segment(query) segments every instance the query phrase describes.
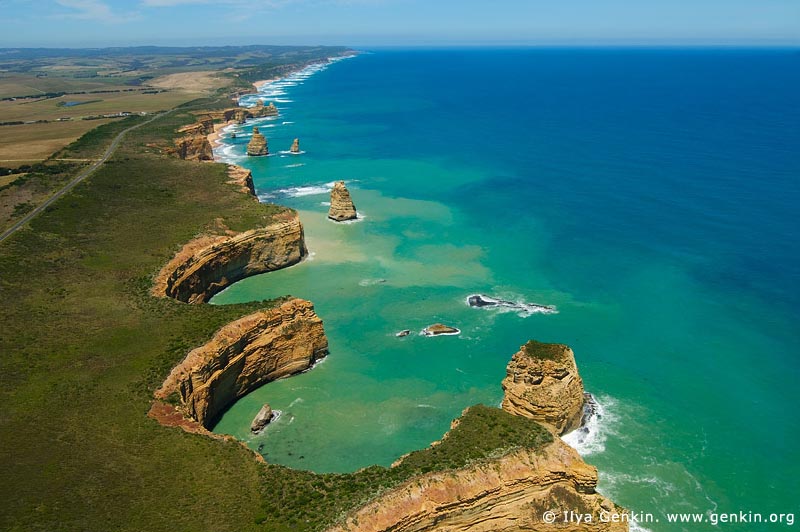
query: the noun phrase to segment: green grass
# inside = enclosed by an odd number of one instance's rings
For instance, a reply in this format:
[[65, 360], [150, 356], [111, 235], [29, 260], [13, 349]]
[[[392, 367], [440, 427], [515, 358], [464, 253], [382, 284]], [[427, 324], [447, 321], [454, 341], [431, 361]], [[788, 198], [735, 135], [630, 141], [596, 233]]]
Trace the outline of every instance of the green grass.
[[[161, 426], [146, 416], [154, 390], [190, 349], [208, 340], [219, 327], [272, 302], [231, 305], [189, 305], [149, 296], [153, 276], [180, 246], [221, 218], [232, 230], [244, 230], [266, 223], [283, 208], [259, 204], [228, 185], [225, 165], [181, 161], [161, 154], [152, 144], [169, 144], [179, 126], [193, 122], [192, 110], [225, 106], [228, 102], [205, 100], [184, 106], [174, 113], [135, 131], [108, 163], [0, 246], [0, 297], [4, 303], [0, 337], [0, 501], [0, 531], [260, 531], [317, 530], [381, 492], [423, 472], [461, 467], [518, 447], [538, 447], [551, 436], [534, 422], [485, 407], [475, 407], [440, 446], [412, 454], [397, 469], [374, 467], [349, 475], [319, 475], [256, 462], [250, 452], [235, 442], [222, 442]], [[121, 124], [109, 124], [67, 148], [72, 157], [90, 157], [115, 134]]]
[[565, 357], [567, 347], [561, 344], [544, 343], [533, 340], [530, 340], [523, 346], [523, 350], [528, 357], [557, 361], [563, 360]]
[[396, 468], [373, 466], [351, 474], [316, 474], [274, 465], [267, 466], [263, 474], [263, 484], [265, 492], [262, 517], [265, 530], [278, 532], [322, 530], [344, 516], [349, 510], [362, 506], [382, 493], [419, 475], [433, 472], [453, 470], [501, 456], [518, 448], [538, 448], [553, 441], [553, 436], [539, 424], [529, 419], [511, 415], [499, 409], [478, 405], [470, 408], [457, 425], [439, 445], [407, 455]]

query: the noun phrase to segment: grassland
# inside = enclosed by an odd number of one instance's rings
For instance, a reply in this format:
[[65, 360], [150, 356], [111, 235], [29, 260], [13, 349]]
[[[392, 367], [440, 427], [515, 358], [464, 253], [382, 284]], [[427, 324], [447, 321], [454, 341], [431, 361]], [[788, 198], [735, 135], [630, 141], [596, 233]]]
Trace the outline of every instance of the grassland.
[[[137, 130], [104, 166], [0, 246], [0, 293], [5, 307], [0, 335], [0, 454], [0, 529], [11, 531], [265, 531], [316, 531], [379, 492], [423, 472], [456, 468], [520, 446], [537, 447], [552, 437], [536, 423], [485, 407], [474, 408], [442, 445], [410, 455], [398, 469], [374, 467], [350, 475], [319, 475], [256, 462], [249, 451], [234, 442], [223, 442], [165, 427], [146, 417], [153, 391], [188, 350], [208, 340], [220, 326], [271, 302], [224, 306], [188, 305], [149, 295], [153, 276], [181, 245], [221, 218], [232, 230], [244, 230], [269, 221], [282, 208], [259, 204], [228, 185], [225, 165], [181, 161], [161, 154], [153, 145], [169, 144], [177, 127], [193, 121], [192, 110], [227, 105], [227, 100], [200, 100]], [[120, 130], [142, 119], [134, 118], [101, 127], [63, 151], [72, 158], [92, 158]]]
[[48, 124], [25, 124], [0, 127], [0, 167], [15, 168], [22, 166], [35, 164], [42, 161], [65, 146], [76, 140], [89, 131], [100, 125], [114, 121], [114, 118], [95, 121], [82, 121], [56, 122]]
[[[320, 60], [346, 51], [338, 47], [296, 47], [250, 46], [246, 47], [170, 48], [145, 47], [139, 48], [95, 50], [48, 50], [4, 49], [0, 55], [0, 167], [12, 168], [41, 161], [98, 125], [83, 118], [125, 113], [150, 113], [171, 108], [201, 96], [215, 96], [221, 91], [250, 88], [252, 81], [280, 74], [299, 65]], [[75, 102], [93, 102], [79, 105]], [[2, 124], [21, 122], [15, 125]]]
[[[0, 54], [0, 230], [4, 229], [41, 203], [92, 160], [60, 150], [100, 125], [121, 121], [120, 114], [150, 114], [175, 107], [200, 97], [220, 97], [233, 91], [250, 90], [252, 86], [248, 79], [277, 74], [346, 51], [336, 47], [297, 47], [251, 46], [250, 47], [168, 48], [148, 47], [92, 50], [26, 49], [3, 49]], [[102, 153], [105, 145], [97, 144], [96, 155]], [[17, 174], [18, 178], [9, 179], [8, 173]]]

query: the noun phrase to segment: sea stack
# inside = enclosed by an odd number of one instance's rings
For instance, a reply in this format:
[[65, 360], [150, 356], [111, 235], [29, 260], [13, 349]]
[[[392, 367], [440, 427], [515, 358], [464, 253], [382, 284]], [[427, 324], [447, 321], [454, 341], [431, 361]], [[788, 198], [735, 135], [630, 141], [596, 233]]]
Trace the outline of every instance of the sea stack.
[[334, 186], [331, 193], [331, 202], [328, 217], [333, 220], [339, 222], [356, 219], [357, 213], [349, 192], [345, 185], [344, 181], [337, 181]]
[[252, 115], [257, 118], [273, 116], [278, 116], [278, 110], [272, 101], [268, 105], [264, 105], [264, 100], [259, 99], [255, 107], [249, 109]]
[[251, 423], [251, 433], [257, 433], [261, 431], [272, 421], [274, 416], [274, 412], [268, 403], [262, 406], [262, 407]]
[[514, 355], [507, 367], [507, 377], [501, 382], [504, 393], [502, 408], [512, 414], [531, 418], [551, 428], [557, 435], [563, 435], [580, 427], [584, 406], [584, 393], [582, 380], [579, 375], [572, 350], [567, 345], [543, 343], [531, 340]]
[[260, 133], [258, 127], [254, 127], [252, 137], [247, 147], [247, 156], [263, 156], [268, 155], [268, 145], [267, 140], [264, 135]]
[[290, 152], [294, 154], [298, 154], [300, 153], [299, 140], [298, 138], [295, 138], [291, 146], [290, 151]]

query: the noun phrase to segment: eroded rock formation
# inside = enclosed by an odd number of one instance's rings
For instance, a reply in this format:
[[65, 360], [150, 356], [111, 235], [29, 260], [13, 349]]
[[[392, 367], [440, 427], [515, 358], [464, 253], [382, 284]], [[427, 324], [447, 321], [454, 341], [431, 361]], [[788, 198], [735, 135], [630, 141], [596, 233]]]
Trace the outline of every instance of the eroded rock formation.
[[175, 367], [155, 395], [158, 400], [167, 401], [176, 397], [181, 401], [178, 408], [186, 417], [199, 423], [207, 429], [211, 428], [221, 413], [237, 399], [268, 382], [304, 371], [327, 354], [328, 346], [321, 319], [317, 316], [311, 303], [300, 299], [292, 299], [275, 308], [254, 313], [226, 325], [218, 331], [208, 343], [191, 351], [181, 363]]
[[265, 105], [263, 100], [259, 99], [257, 103], [254, 107], [248, 109], [248, 111], [253, 117], [258, 118], [272, 116], [276, 116], [280, 113], [272, 101], [267, 105]]
[[557, 434], [562, 435], [579, 427], [583, 413], [584, 397], [583, 384], [578, 372], [572, 350], [567, 345], [542, 343], [531, 340], [514, 355], [507, 367], [507, 375], [502, 383], [504, 394], [502, 408], [510, 413], [534, 419], [551, 427]]
[[247, 156], [264, 156], [269, 154], [268, 145], [266, 137], [260, 133], [258, 127], [254, 127], [252, 137], [247, 147]]
[[298, 138], [295, 138], [290, 148], [290, 152], [294, 154], [296, 154], [300, 153], [300, 149], [299, 140]]
[[250, 108], [240, 107], [229, 108], [221, 111], [210, 112], [208, 115], [210, 119], [226, 122], [235, 122], [241, 124], [245, 123], [249, 119], [276, 116], [280, 113], [272, 101], [268, 105], [264, 105], [263, 100], [259, 100], [255, 106]]
[[161, 271], [155, 281], [153, 291], [154, 295], [172, 297], [180, 301], [191, 303], [206, 303], [212, 296], [234, 282], [249, 276], [276, 270], [299, 263], [307, 254], [302, 225], [296, 213], [288, 211], [275, 217], [275, 221], [267, 226], [236, 234], [200, 237], [186, 244]]
[[214, 120], [209, 116], [204, 116], [197, 121], [196, 123], [181, 127], [177, 133], [189, 136], [204, 135], [210, 134], [214, 132]]
[[349, 192], [345, 185], [344, 181], [337, 181], [331, 192], [331, 204], [329, 210], [328, 217], [333, 220], [338, 222], [356, 219], [357, 213]]
[[251, 171], [240, 166], [231, 164], [232, 165], [228, 165], [228, 175], [230, 179], [229, 183], [237, 186], [243, 192], [256, 197], [256, 194]]
[[[595, 468], [584, 463], [577, 452], [556, 437], [553, 442], [542, 448], [518, 450], [498, 459], [477, 463], [458, 470], [427, 474], [413, 479], [390, 491], [349, 515], [343, 524], [330, 528], [328, 532], [514, 532], [520, 531], [623, 532], [628, 530], [627, 523], [600, 523], [602, 516], [622, 515], [624, 511], [596, 492], [597, 472]], [[564, 511], [593, 515], [594, 523], [563, 522]], [[557, 512], [555, 523], [544, 523], [543, 516], [546, 511]]]
[[275, 413], [268, 403], [263, 405], [253, 420], [250, 429], [252, 433], [259, 433], [272, 421]]
[[457, 335], [462, 332], [457, 328], [439, 323], [435, 323], [425, 328], [420, 332], [424, 336], [429, 336], [452, 335]]
[[213, 149], [205, 134], [189, 136], [181, 137], [175, 140], [175, 147], [174, 152], [179, 158], [187, 160], [198, 160], [202, 161], [209, 160], [213, 160]]

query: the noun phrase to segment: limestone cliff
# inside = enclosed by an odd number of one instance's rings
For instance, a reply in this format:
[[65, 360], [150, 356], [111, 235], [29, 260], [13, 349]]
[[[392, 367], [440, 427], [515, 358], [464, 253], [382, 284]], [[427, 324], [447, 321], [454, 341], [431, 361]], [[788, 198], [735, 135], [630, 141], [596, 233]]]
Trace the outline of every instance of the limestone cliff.
[[174, 152], [179, 158], [187, 160], [213, 160], [213, 152], [212, 147], [205, 135], [198, 135], [181, 137], [175, 140], [175, 148]]
[[155, 395], [157, 399], [166, 400], [177, 393], [181, 404], [178, 408], [187, 417], [199, 423], [207, 429], [211, 428], [222, 412], [240, 397], [268, 382], [307, 370], [317, 361], [327, 355], [328, 345], [321, 319], [317, 316], [311, 303], [300, 299], [292, 299], [275, 308], [254, 313], [226, 325], [216, 333], [209, 342], [191, 351], [181, 363], [175, 367]]
[[274, 116], [278, 116], [279, 112], [276, 106], [271, 101], [268, 105], [264, 105], [263, 101], [260, 99], [256, 106], [250, 108], [240, 107], [229, 108], [221, 111], [210, 112], [208, 115], [211, 119], [224, 122], [235, 122], [241, 124], [245, 123], [248, 119]]
[[[520, 531], [623, 532], [628, 530], [627, 523], [600, 523], [605, 516], [623, 515], [623, 510], [596, 492], [597, 473], [595, 468], [584, 463], [576, 451], [556, 437], [553, 442], [540, 449], [520, 449], [495, 460], [477, 463], [458, 470], [427, 474], [413, 479], [386, 493], [349, 515], [343, 524], [330, 528], [328, 532], [514, 532]], [[592, 515], [595, 522], [589, 524], [565, 523], [562, 513], [566, 511]], [[545, 523], [542, 518], [547, 511], [557, 512], [555, 523]]]
[[280, 269], [300, 262], [307, 255], [302, 224], [295, 212], [287, 212], [276, 217], [275, 221], [267, 226], [232, 235], [220, 235], [200, 237], [185, 245], [161, 271], [155, 280], [153, 293], [158, 296], [166, 296], [190, 303], [205, 303], [215, 294], [234, 282], [249, 276]]
[[222, 121], [227, 123], [228, 122], [235, 122], [240, 124], [244, 124], [248, 118], [251, 118], [252, 116], [246, 108], [238, 107], [236, 108], [228, 109], [222, 112]]
[[252, 137], [247, 147], [247, 156], [263, 156], [269, 153], [267, 140], [264, 135], [260, 133], [258, 127], [254, 127]]
[[504, 394], [502, 408], [510, 413], [534, 419], [553, 428], [556, 433], [560, 435], [567, 433], [579, 427], [583, 412], [584, 399], [583, 384], [578, 372], [572, 350], [567, 345], [542, 343], [531, 340], [513, 356], [507, 367], [507, 375], [502, 383]]
[[240, 166], [232, 164], [228, 166], [228, 175], [230, 179], [229, 183], [238, 186], [241, 191], [255, 197], [256, 195], [251, 171]]
[[331, 192], [331, 204], [329, 210], [328, 217], [333, 220], [338, 222], [355, 219], [357, 218], [357, 214], [356, 209], [349, 192], [345, 185], [344, 181], [337, 181]]
[[178, 131], [178, 133], [188, 136], [207, 135], [214, 132], [214, 120], [209, 116], [204, 116], [197, 121], [196, 123], [181, 127]]

